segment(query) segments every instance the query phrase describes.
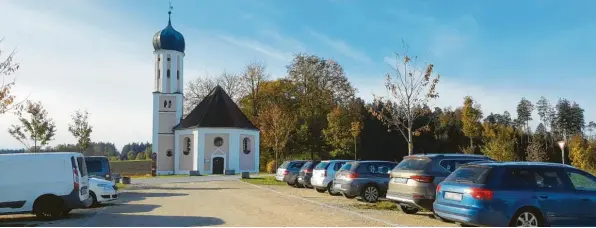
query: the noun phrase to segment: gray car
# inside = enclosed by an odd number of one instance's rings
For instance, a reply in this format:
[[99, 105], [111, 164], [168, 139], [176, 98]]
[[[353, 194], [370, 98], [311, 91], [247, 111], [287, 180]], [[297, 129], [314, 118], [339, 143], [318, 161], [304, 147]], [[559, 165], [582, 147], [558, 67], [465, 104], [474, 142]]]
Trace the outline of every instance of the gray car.
[[340, 192], [347, 198], [354, 198], [359, 196], [364, 200], [368, 202], [376, 202], [379, 197], [383, 197], [387, 191], [390, 171], [398, 164], [394, 162], [382, 161], [355, 161], [344, 164], [336, 174], [333, 184], [333, 191]]
[[406, 156], [391, 172], [391, 177], [386, 198], [389, 200], [397, 202], [405, 213], [410, 214], [415, 214], [421, 209], [432, 210], [433, 203], [435, 199], [436, 186], [461, 165], [478, 161], [493, 161], [489, 158], [482, 155], [458, 154], [426, 154], [422, 155], [416, 155]]

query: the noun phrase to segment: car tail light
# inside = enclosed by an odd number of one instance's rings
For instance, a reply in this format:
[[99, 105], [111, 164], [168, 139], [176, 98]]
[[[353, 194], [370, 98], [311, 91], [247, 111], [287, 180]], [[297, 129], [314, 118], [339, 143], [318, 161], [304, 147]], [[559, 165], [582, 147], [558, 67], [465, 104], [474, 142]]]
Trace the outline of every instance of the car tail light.
[[438, 184], [436, 189], [436, 193], [439, 193], [441, 189], [441, 184]]
[[75, 191], [79, 190], [79, 185], [78, 181], [79, 179], [78, 172], [76, 168], [73, 168], [73, 181], [74, 189]]
[[306, 173], [312, 173], [312, 169], [307, 169], [303, 171]]
[[323, 177], [326, 177], [327, 175], [327, 170], [324, 170], [323, 175]]
[[431, 183], [434, 179], [434, 177], [432, 176], [428, 176], [416, 175], [414, 176], [410, 176], [410, 179], [412, 179], [419, 182], [426, 183]]
[[290, 172], [287, 170], [285, 170], [283, 174], [284, 175], [286, 175]]
[[474, 199], [483, 200], [492, 200], [493, 198], [493, 191], [491, 190], [480, 188], [472, 188], [470, 191], [470, 193]]
[[357, 173], [350, 173], [346, 175], [346, 178], [350, 179], [354, 179], [359, 177], [359, 174]]

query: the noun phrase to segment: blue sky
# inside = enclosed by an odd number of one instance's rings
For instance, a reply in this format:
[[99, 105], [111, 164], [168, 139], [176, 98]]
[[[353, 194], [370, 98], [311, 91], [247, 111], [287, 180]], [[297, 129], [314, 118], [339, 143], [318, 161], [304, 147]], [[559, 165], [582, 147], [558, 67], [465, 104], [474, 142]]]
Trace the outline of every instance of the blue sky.
[[[282, 77], [293, 53], [304, 52], [334, 59], [344, 66], [347, 75], [365, 99], [383, 91], [383, 75], [389, 71], [393, 53], [402, 51], [402, 38], [409, 44], [411, 53], [419, 56], [420, 60], [434, 63], [441, 76], [439, 87], [441, 97], [432, 104], [440, 107], [461, 105], [464, 96], [471, 95], [480, 102], [485, 113], [508, 111], [515, 113], [515, 107], [523, 95], [534, 102], [544, 95], [554, 103], [560, 96], [576, 101], [586, 110], [586, 120], [596, 120], [596, 105], [589, 101], [595, 84], [596, 18], [591, 11], [596, 5], [594, 1], [561, 1], [539, 0], [513, 1], [409, 1], [303, 0], [299, 1], [247, 0], [173, 0], [172, 25], [185, 36], [187, 46], [185, 61], [185, 80], [207, 75], [216, 75], [224, 70], [237, 72], [250, 61], [264, 61], [274, 77]], [[17, 59], [23, 63], [17, 75], [17, 94], [42, 101], [58, 125], [58, 135], [51, 145], [76, 142], [67, 130], [71, 113], [80, 108], [91, 111], [91, 123], [96, 126], [93, 139], [116, 142], [118, 148], [130, 141], [149, 141], [151, 133], [151, 98], [153, 61], [151, 39], [154, 33], [166, 26], [168, 5], [167, 0], [85, 1], [72, 0], [56, 1], [0, 0], [0, 36], [5, 38], [0, 49], [18, 49]], [[0, 116], [0, 148], [21, 147], [7, 132], [8, 126], [16, 122], [14, 116]]]

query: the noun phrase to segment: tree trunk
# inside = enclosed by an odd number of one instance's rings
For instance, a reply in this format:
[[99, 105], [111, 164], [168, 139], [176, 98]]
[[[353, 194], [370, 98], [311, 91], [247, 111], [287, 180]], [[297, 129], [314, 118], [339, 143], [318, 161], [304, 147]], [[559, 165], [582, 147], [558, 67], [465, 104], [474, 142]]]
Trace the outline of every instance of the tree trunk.
[[413, 145], [412, 136], [411, 127], [407, 129], [408, 131], [408, 155], [413, 155]]
[[38, 140], [34, 139], [34, 151], [32, 152], [38, 152], [37, 145], [37, 141]]
[[355, 146], [354, 151], [355, 155], [354, 153], [354, 160], [357, 160], [357, 139], [358, 138], [354, 137], [354, 146]]
[[470, 139], [470, 150], [471, 154], [475, 154], [474, 146], [473, 141], [473, 137], [469, 137]]

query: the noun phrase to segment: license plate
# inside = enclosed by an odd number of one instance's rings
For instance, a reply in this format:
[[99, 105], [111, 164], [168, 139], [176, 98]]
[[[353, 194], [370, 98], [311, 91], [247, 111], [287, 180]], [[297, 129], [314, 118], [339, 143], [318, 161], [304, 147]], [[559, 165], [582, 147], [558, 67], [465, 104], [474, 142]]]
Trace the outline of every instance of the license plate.
[[407, 179], [405, 178], [393, 178], [392, 181], [393, 183], [402, 184], [406, 183], [407, 181]]
[[463, 194], [459, 193], [447, 192], [445, 192], [444, 198], [449, 200], [460, 201], [462, 200]]
[[339, 189], [341, 189], [341, 184], [336, 184], [335, 183], [334, 188]]

